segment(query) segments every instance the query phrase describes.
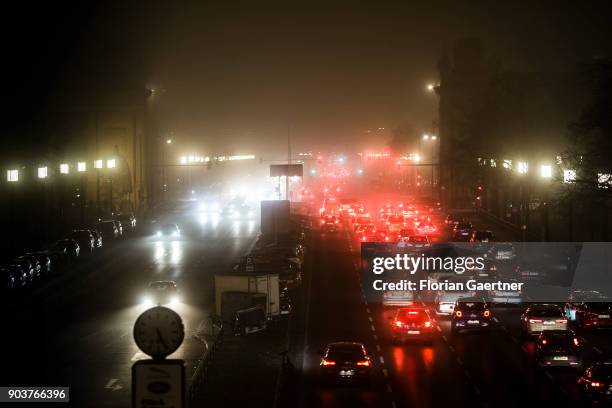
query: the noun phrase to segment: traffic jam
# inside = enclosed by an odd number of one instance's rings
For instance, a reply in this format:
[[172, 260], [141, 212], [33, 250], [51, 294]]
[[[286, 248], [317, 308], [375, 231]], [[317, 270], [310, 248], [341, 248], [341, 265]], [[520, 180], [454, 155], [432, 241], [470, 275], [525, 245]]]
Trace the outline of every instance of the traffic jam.
[[[531, 367], [532, 375], [555, 385], [564, 396], [580, 403], [607, 403], [612, 395], [612, 363], [607, 358], [612, 326], [612, 304], [604, 294], [593, 288], [568, 288], [564, 302], [541, 303], [533, 300], [522, 290], [496, 290], [430, 291], [426, 294], [399, 290], [383, 291], [381, 301], [365, 302], [372, 328], [379, 324], [384, 329], [384, 343], [395, 349], [394, 354], [398, 355], [398, 348], [432, 350], [433, 345], [442, 343], [454, 353], [464, 339], [483, 342], [483, 347], [488, 347], [494, 333], [513, 343]], [[484, 267], [472, 270], [464, 275], [431, 273], [430, 279], [451, 282], [464, 282], [470, 278], [487, 283], [502, 278], [511, 282], [528, 282], [547, 273], [522, 263], [520, 244], [514, 243], [512, 234], [493, 224], [485, 222], [472, 212], [447, 212], [436, 199], [423, 196], [393, 198], [395, 194], [380, 194], [384, 199], [375, 199], [371, 193], [360, 199], [349, 181], [334, 179], [332, 183], [302, 188], [302, 195], [318, 212], [318, 227], [320, 236], [346, 240], [356, 263], [368, 243], [384, 243], [387, 251], [422, 251], [438, 243], [468, 243], [485, 253]], [[327, 344], [321, 349], [320, 374], [325, 383], [337, 388], [352, 384], [367, 385], [378, 369], [388, 376], [378, 342], [378, 352], [366, 349], [366, 343], [357, 338]], [[471, 362], [457, 358], [462, 366], [478, 365], [479, 354], [473, 354]], [[471, 378], [467, 367], [464, 375]], [[498, 242], [498, 234], [504, 241]]]

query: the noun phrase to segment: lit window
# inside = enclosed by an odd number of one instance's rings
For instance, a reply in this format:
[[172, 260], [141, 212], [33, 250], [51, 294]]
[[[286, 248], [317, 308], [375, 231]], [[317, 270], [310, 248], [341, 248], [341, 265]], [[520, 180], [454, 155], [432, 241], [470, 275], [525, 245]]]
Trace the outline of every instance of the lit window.
[[550, 165], [541, 165], [540, 170], [541, 177], [546, 178], [551, 178], [552, 176], [552, 166]]
[[17, 182], [19, 178], [19, 172], [17, 169], [7, 170], [7, 181], [12, 182]]
[[39, 179], [47, 178], [48, 174], [48, 169], [45, 165], [44, 167], [39, 167], [37, 172], [38, 176]]
[[567, 170], [567, 169], [563, 171], [563, 179], [564, 183], [572, 183], [576, 181], [576, 171], [574, 170]]
[[512, 169], [512, 160], [503, 160], [503, 168], [510, 170]]
[[99, 169], [103, 168], [103, 160], [99, 160], [99, 159], [94, 161], [94, 168]]
[[84, 162], [78, 162], [77, 165], [77, 170], [80, 172], [85, 172], [86, 170], [86, 163]]
[[111, 169], [116, 167], [116, 164], [115, 159], [108, 159], [107, 162], [107, 168]]
[[528, 164], [525, 162], [518, 162], [517, 169], [518, 173], [521, 174], [526, 174], [528, 171]]
[[69, 165], [65, 163], [61, 163], [63, 164], [60, 164], [60, 173], [63, 174], [68, 174], [69, 172]]

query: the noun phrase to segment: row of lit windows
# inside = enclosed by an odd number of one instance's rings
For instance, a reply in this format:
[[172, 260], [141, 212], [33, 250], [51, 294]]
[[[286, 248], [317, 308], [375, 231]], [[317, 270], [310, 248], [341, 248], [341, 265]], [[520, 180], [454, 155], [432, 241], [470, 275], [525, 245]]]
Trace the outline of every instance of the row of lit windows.
[[[107, 169], [114, 169], [116, 166], [116, 159], [107, 159], [106, 162], [100, 159], [93, 162], [93, 167], [98, 170], [103, 169], [105, 164]], [[18, 182], [20, 177], [20, 169], [9, 169], [7, 172], [7, 182]], [[49, 175], [49, 166], [42, 166], [37, 168], [37, 177], [40, 179], [46, 179]], [[59, 166], [59, 173], [66, 175], [71, 172], [71, 168], [75, 167], [67, 163], [61, 163]], [[76, 171], [82, 173], [87, 171], [87, 162], [77, 162], [76, 167]]]

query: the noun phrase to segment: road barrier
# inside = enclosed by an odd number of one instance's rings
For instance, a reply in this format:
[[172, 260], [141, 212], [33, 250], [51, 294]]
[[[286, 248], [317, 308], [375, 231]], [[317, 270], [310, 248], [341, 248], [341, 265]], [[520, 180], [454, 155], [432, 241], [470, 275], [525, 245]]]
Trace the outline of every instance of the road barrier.
[[194, 401], [202, 389], [211, 363], [214, 358], [217, 351], [223, 344], [224, 328], [222, 322], [219, 321], [213, 318], [212, 321], [213, 333], [215, 332], [215, 328], [217, 328], [217, 332], [213, 336], [213, 341], [207, 343], [208, 345], [207, 349], [200, 360], [190, 380], [187, 393], [187, 398], [189, 406]]

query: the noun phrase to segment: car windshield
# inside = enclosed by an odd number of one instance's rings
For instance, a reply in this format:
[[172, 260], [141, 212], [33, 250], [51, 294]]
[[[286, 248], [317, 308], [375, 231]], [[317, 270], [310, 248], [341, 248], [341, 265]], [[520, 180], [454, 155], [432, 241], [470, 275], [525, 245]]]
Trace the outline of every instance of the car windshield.
[[425, 312], [421, 310], [400, 310], [397, 314], [396, 319], [401, 321], [416, 320], [420, 320], [425, 318], [426, 316]]
[[557, 334], [553, 335], [546, 336], [542, 339], [546, 341], [546, 346], [555, 347], [572, 347], [573, 343], [573, 336], [565, 334]]

